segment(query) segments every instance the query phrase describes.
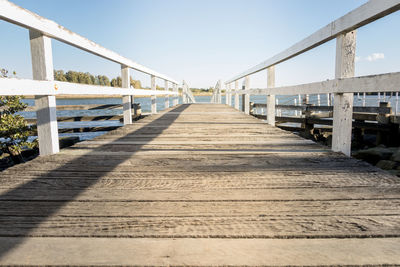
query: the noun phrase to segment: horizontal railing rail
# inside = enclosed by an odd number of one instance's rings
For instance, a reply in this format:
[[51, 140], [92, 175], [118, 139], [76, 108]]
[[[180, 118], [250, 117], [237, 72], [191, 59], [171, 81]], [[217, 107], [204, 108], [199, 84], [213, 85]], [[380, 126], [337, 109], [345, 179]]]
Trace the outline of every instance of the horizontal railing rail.
[[285, 95], [306, 94], [315, 94], [338, 93], [378, 92], [393, 92], [400, 91], [400, 72], [396, 72], [394, 73], [390, 73], [375, 75], [364, 76], [348, 78], [342, 78], [324, 81], [298, 85], [269, 88], [252, 89], [244, 90], [232, 90], [233, 93], [241, 94], [262, 95]]
[[80, 84], [56, 81], [41, 81], [26, 79], [4, 78], [0, 80], [0, 91], [1, 95], [52, 95], [56, 96], [63, 95], [127, 95], [141, 96], [162, 95], [179, 95], [178, 92], [159, 90], [136, 89], [126, 88]]
[[[97, 44], [65, 28], [53, 21], [49, 20], [16, 5], [6, 0], [0, 0], [0, 19], [28, 29], [31, 52], [33, 80], [9, 78], [0, 78], [0, 95], [34, 95], [37, 121], [37, 129], [40, 155], [47, 155], [59, 152], [58, 132], [55, 97], [61, 95], [122, 95], [122, 101], [124, 124], [132, 124], [132, 110], [133, 96], [151, 96], [151, 109], [153, 114], [157, 113], [156, 96], [162, 95], [167, 96], [165, 100], [165, 107], [169, 108], [169, 101], [168, 96], [173, 95], [173, 105], [178, 105], [178, 81], [137, 63]], [[53, 59], [51, 43], [51, 39], [54, 39], [114, 62], [121, 65], [121, 72], [122, 88], [88, 85], [55, 81], [53, 75]], [[150, 75], [151, 83], [151, 90], [137, 89], [130, 88], [130, 68]], [[164, 91], [156, 90], [156, 78], [163, 79], [165, 83]], [[172, 91], [169, 90], [169, 83], [172, 83]]]
[[335, 38], [344, 33], [349, 32], [368, 24], [387, 15], [397, 11], [400, 9], [400, 0], [370, 0], [370, 1], [327, 25], [289, 48], [269, 59], [245, 71], [226, 81], [226, 84], [230, 83], [278, 64], [310, 50]]
[[[400, 0], [371, 0], [366, 3], [327, 25], [284, 51], [228, 80], [225, 83], [227, 89], [226, 94], [229, 98], [232, 92], [235, 96], [235, 108], [239, 109], [238, 96], [242, 94], [242, 109], [246, 114], [250, 114], [250, 95], [267, 95], [267, 123], [275, 126], [275, 113], [276, 95], [291, 95], [328, 94], [327, 100], [329, 106], [332, 93], [334, 97], [333, 118], [332, 150], [342, 152], [347, 155], [351, 153], [352, 119], [354, 93], [379, 92], [398, 92], [400, 88], [400, 72], [358, 77], [354, 77], [356, 40], [356, 29], [399, 10], [400, 6]], [[333, 39], [336, 38], [336, 52], [335, 79], [319, 82], [291, 86], [275, 87], [275, 66], [278, 64], [312, 49]], [[255, 89], [250, 87], [250, 75], [261, 71], [267, 69], [267, 89]], [[239, 90], [239, 81], [244, 78], [242, 90]], [[234, 89], [231, 89], [231, 83], [235, 84]]]
[[[303, 111], [307, 109], [307, 110], [312, 111], [333, 111], [333, 106], [322, 106], [294, 105], [276, 105], [274, 106], [278, 109], [295, 110]], [[390, 113], [391, 111], [391, 107], [370, 107], [354, 106], [353, 108], [353, 112], [374, 113]], [[267, 106], [266, 104], [262, 103], [253, 103], [252, 107], [255, 108], [266, 108]]]
[[96, 43], [69, 30], [60, 25], [55, 22], [42, 17], [28, 10], [22, 8], [6, 0], [0, 0], [0, 19], [1, 19], [28, 29], [37, 31], [47, 36], [80, 49], [122, 65], [150, 75], [153, 75], [158, 78], [169, 81], [172, 83], [179, 84], [177, 81], [163, 74], [159, 73], [120, 55], [97, 44]]

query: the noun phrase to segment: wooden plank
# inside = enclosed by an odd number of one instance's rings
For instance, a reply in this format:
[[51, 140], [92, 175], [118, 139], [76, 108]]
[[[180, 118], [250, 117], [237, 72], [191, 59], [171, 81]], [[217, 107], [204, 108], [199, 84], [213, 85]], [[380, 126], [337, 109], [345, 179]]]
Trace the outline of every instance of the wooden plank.
[[179, 102], [178, 91], [178, 86], [175, 82], [175, 84], [173, 84], [173, 92], [177, 93], [176, 94], [176, 95], [173, 96], [173, 106], [177, 106]]
[[[129, 95], [125, 95], [122, 97], [123, 113], [123, 121], [124, 125], [132, 124], [132, 107], [131, 96]], [[123, 65], [121, 65], [121, 70], [122, 88], [130, 88], [130, 79], [129, 68]]]
[[[40, 155], [43, 156], [53, 154], [59, 152], [59, 146], [56, 108], [56, 99], [54, 95], [43, 95], [41, 96], [36, 96], [35, 100], [37, 123], [37, 127]], [[30, 30], [29, 32], [31, 53], [32, 65], [33, 79], [38, 80], [44, 80], [53, 81], [53, 61], [52, 54], [51, 39], [36, 31]]]
[[263, 95], [267, 94], [284, 95], [311, 94], [336, 93], [355, 93], [359, 92], [374, 93], [378, 91], [383, 92], [395, 92], [399, 91], [398, 86], [400, 82], [400, 72], [396, 72], [394, 73], [390, 73], [357, 77], [349, 78], [344, 78], [312, 83], [290, 86], [261, 89], [240, 90], [236, 91], [240, 94], [245, 94], [249, 93], [253, 95]]
[[[152, 114], [156, 114], [157, 112], [156, 95], [151, 95], [151, 112]], [[149, 78], [151, 78], [151, 89], [152, 91], [156, 91], [156, 79], [155, 81], [156, 77], [153, 75]]]
[[400, 9], [400, 0], [387, 0], [389, 1], [372, 0], [357, 8], [338, 19], [330, 23], [301, 41], [295, 44], [289, 48], [269, 59], [228, 80], [227, 83], [233, 82], [241, 78], [263, 70], [271, 66], [276, 65], [316, 47], [333, 39], [344, 33], [349, 32], [372, 22], [396, 11]]
[[[106, 115], [100, 116], [102, 115], [98, 116], [84, 116], [64, 117], [58, 117], [57, 120], [59, 122], [71, 122], [90, 121], [98, 121], [111, 120], [122, 121], [123, 117], [122, 115]], [[36, 124], [36, 119], [24, 119], [30, 124]], [[132, 119], [136, 119], [143, 115], [137, 116], [133, 115], [132, 118]]]
[[[122, 105], [120, 104], [91, 104], [89, 105], [57, 105], [56, 109], [59, 110], [97, 110], [118, 109], [122, 109]], [[27, 111], [36, 111], [36, 110], [35, 106], [29, 106], [24, 110]]]
[[[39, 190], [39, 188], [18, 190], [0, 189], [1, 194], [8, 193], [1, 200], [8, 201], [30, 200], [33, 201], [69, 201], [71, 195], [76, 196], [76, 201], [112, 201], [120, 201], [124, 202], [131, 201], [180, 201], [184, 200], [191, 201], [263, 201], [275, 201], [288, 200], [293, 201], [300, 200], [305, 201], [310, 199], [327, 201], [340, 199], [344, 200], [360, 200], [365, 199], [366, 194], [371, 199], [394, 199], [398, 198], [399, 188], [383, 187], [365, 187], [356, 186], [352, 187], [312, 188], [283, 188], [261, 189], [245, 189], [247, 188], [211, 190], [213, 189], [199, 190], [185, 190], [181, 188], [177, 190], [139, 190], [133, 189], [125, 190], [94, 188], [89, 188], [82, 192], [82, 188], [78, 189]], [[121, 176], [125, 174], [127, 173], [121, 173]], [[379, 235], [378, 231], [375, 235]]]
[[239, 96], [238, 92], [239, 88], [239, 82], [237, 81], [235, 81], [235, 93], [234, 104], [234, 108], [237, 110], [239, 110]]
[[276, 266], [341, 265], [379, 265], [383, 262], [389, 265], [396, 265], [400, 263], [400, 258], [397, 250], [400, 245], [400, 238], [383, 239], [379, 238], [361, 239], [287, 239], [206, 239], [189, 238], [185, 239], [137, 238], [132, 239], [116, 238], [31, 238], [27, 240], [20, 238], [0, 238], [0, 250], [12, 246], [16, 248], [2, 258], [1, 263], [5, 265], [42, 265], [46, 266], [59, 264], [92, 266], [99, 265], [150, 266], [181, 266], [185, 265], [198, 266], [211, 266], [230, 265], [251, 266], [272, 265]]
[[[353, 112], [364, 113], [376, 113], [387, 114], [391, 114], [392, 110], [390, 107], [367, 107], [353, 106]], [[292, 110], [305, 110], [306, 106], [296, 105], [275, 105], [275, 108], [279, 109]], [[333, 106], [308, 106], [309, 110], [314, 112], [317, 111], [333, 111]], [[254, 103], [254, 107], [257, 108], [266, 108], [267, 106], [266, 104], [262, 103]]]
[[[30, 264], [99, 265], [103, 256], [107, 254], [107, 264], [131, 264], [121, 254], [129, 245], [113, 242], [119, 240], [140, 242], [142, 251], [152, 251], [162, 239], [168, 241], [169, 250], [176, 242], [192, 240], [191, 249], [203, 244], [209, 249], [213, 242], [237, 242], [232, 249], [243, 258], [243, 264], [272, 264], [264, 255], [280, 256], [268, 247], [253, 258], [246, 251], [247, 244], [260, 250], [260, 242], [285, 241], [285, 250], [301, 241], [306, 243], [296, 248], [296, 257], [309, 253], [311, 242], [335, 242], [326, 255], [338, 255], [350, 240], [369, 243], [367, 247], [380, 250], [350, 263], [377, 264], [397, 263], [391, 255], [397, 255], [398, 244], [389, 243], [399, 237], [399, 200], [400, 184], [399, 179], [362, 161], [350, 158], [292, 134], [271, 126], [226, 105], [210, 104], [190, 104], [178, 106], [145, 118], [139, 123], [125, 126], [87, 142], [81, 142], [57, 154], [38, 158], [8, 169], [0, 174], [0, 264], [22, 264], [27, 255], [39, 255], [36, 262], [30, 257]], [[96, 263], [91, 262], [87, 255], [99, 250], [97, 246], [106, 243], [108, 253], [96, 258]], [[181, 264], [198, 265], [210, 257], [210, 252], [201, 251], [192, 262], [186, 260]], [[359, 255], [358, 247], [353, 244], [342, 253]], [[313, 255], [325, 255], [321, 244], [317, 243]], [[324, 264], [349, 264], [349, 261], [330, 261], [324, 256]], [[143, 264], [155, 264], [155, 254], [151, 253]], [[308, 257], [305, 265], [319, 265], [314, 257]], [[94, 247], [86, 244], [85, 250], [79, 245], [80, 240], [91, 241]], [[75, 257], [68, 252], [81, 250], [85, 257]], [[230, 263], [226, 258], [221, 258], [217, 265], [226, 265]], [[173, 259], [172, 254], [162, 254], [167, 259]], [[131, 255], [138, 259], [138, 253], [130, 250]], [[226, 244], [219, 243], [222, 250], [227, 249]], [[180, 265], [178, 261], [170, 261], [171, 265]], [[233, 265], [241, 263], [235, 259]]]
[[119, 95], [134, 95], [139, 96], [162, 95], [177, 95], [177, 92], [170, 92], [141, 89], [128, 89], [106, 86], [90, 85], [73, 83], [56, 81], [40, 81], [25, 79], [8, 78], [6, 79], [0, 79], [0, 91], [1, 95], [52, 95], [56, 96], [65, 95], [108, 95], [112, 96]]
[[343, 201], [339, 200], [319, 201], [276, 201], [272, 202], [264, 201], [235, 201], [201, 202], [184, 201], [162, 202], [153, 201], [117, 202], [102, 201], [90, 202], [80, 202], [70, 201], [61, 205], [59, 202], [45, 201], [0, 201], [0, 211], [2, 216], [38, 216], [43, 217], [54, 216], [68, 217], [66, 216], [78, 217], [85, 216], [92, 217], [96, 216], [101, 217], [159, 217], [167, 216], [178, 217], [225, 217], [232, 216], [232, 210], [235, 217], [256, 215], [260, 217], [277, 216], [362, 216], [370, 215], [377, 216], [384, 216], [393, 215], [400, 216], [400, 212], [397, 207], [400, 205], [400, 199], [382, 199], [378, 200], [349, 200]]
[[[137, 175], [124, 175], [124, 178], [105, 176], [99, 182], [95, 177], [91, 177], [86, 174], [76, 175], [80, 179], [73, 179], [72, 171], [70, 175], [65, 177], [61, 176], [55, 177], [37, 176], [26, 174], [30, 179], [25, 178], [22, 173], [15, 173], [14, 177], [2, 177], [0, 189], [8, 189], [29, 183], [24, 186], [24, 190], [38, 188], [41, 190], [78, 190], [82, 188], [124, 190], [120, 192], [125, 194], [126, 190], [158, 190], [167, 191], [192, 190], [198, 191], [215, 190], [230, 190], [247, 189], [272, 191], [272, 189], [289, 189], [312, 188], [317, 185], [321, 192], [340, 187], [344, 188], [355, 187], [365, 188], [365, 192], [369, 192], [373, 186], [380, 187], [381, 191], [390, 190], [393, 192], [400, 192], [400, 186], [393, 185], [395, 181], [389, 178], [385, 178], [376, 179], [376, 175], [354, 174], [354, 182], [342, 174], [335, 175], [327, 174], [326, 177], [318, 175], [314, 178], [310, 174], [300, 178], [296, 177], [292, 177], [288, 178], [277, 175], [272, 179], [270, 176], [260, 178], [250, 177], [245, 173], [230, 173], [229, 177], [216, 179], [214, 175], [209, 175], [207, 172], [197, 176], [192, 176], [180, 173], [174, 173], [175, 177], [164, 177], [155, 172], [152, 178], [136, 178]], [[314, 201], [319, 196], [314, 195]], [[228, 176], [222, 173], [221, 176]], [[242, 180], [238, 179], [242, 175]], [[264, 198], [269, 198], [269, 196], [264, 196]]]
[[[334, 100], [333, 122], [332, 141], [332, 150], [336, 152], [341, 152], [348, 156], [352, 155], [351, 154], [352, 122], [352, 116], [354, 97], [353, 93], [334, 93]], [[356, 31], [352, 31], [338, 36], [336, 46], [336, 54], [335, 77], [336, 79], [353, 77], [355, 72], [355, 60], [356, 38]]]
[[[44, 222], [42, 217], [38, 216], [15, 217], [11, 216], [0, 216], [0, 221], [3, 226], [0, 230], [0, 235], [4, 237], [14, 237], [23, 235], [25, 231], [24, 225], [31, 224], [39, 224], [37, 228], [28, 235], [31, 237], [80, 237], [159, 238], [240, 238], [244, 236], [248, 238], [277, 238], [296, 239], [309, 237], [308, 230], [311, 225], [319, 225], [314, 231], [312, 238], [390, 238], [399, 237], [398, 230], [400, 226], [400, 215], [390, 215], [383, 217], [370, 215], [366, 216], [337, 216], [333, 218], [329, 216], [289, 216], [285, 219], [278, 216], [264, 216], [240, 216], [208, 217], [200, 221], [195, 216], [181, 217], [127, 217], [117, 218], [108, 216], [92, 217], [56, 217]], [[331, 226], [338, 220], [343, 222], [335, 227]], [[58, 224], [59, 228], [51, 227]]]
[[[169, 98], [168, 96], [164, 96], [164, 107], [165, 109], [169, 108]], [[168, 82], [167, 80], [164, 80], [165, 85], [164, 88], [165, 91], [169, 91], [169, 87]]]
[[[275, 101], [275, 95], [267, 95], [267, 123], [272, 126], [275, 126]], [[274, 66], [270, 66], [267, 70], [267, 78], [268, 88], [272, 88], [275, 87], [275, 68]]]
[[[242, 95], [242, 110], [245, 114], [249, 114], [250, 112], [250, 96], [247, 92], [247, 94]], [[250, 89], [250, 77], [248, 76], [246, 76], [244, 80], [244, 85], [243, 89], [246, 90]]]

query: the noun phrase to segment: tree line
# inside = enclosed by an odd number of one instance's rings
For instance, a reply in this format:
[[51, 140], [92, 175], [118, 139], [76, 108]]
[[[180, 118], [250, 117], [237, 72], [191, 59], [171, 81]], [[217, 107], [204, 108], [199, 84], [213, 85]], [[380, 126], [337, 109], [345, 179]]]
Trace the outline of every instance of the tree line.
[[[106, 86], [117, 87], [122, 87], [122, 80], [120, 76], [117, 77], [110, 80], [107, 76], [103, 75], [93, 75], [88, 72], [67, 71], [65, 74], [63, 70], [54, 70], [54, 80], [59, 81], [69, 82], [76, 83], [94, 85]], [[135, 80], [130, 77], [130, 85], [137, 89], [142, 89], [141, 81]]]

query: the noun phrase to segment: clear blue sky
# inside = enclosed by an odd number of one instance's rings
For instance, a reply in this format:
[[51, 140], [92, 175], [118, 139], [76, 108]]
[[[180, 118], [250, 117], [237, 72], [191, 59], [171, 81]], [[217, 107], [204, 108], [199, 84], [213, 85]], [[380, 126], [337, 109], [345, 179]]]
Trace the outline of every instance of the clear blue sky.
[[[51, 20], [101, 45], [137, 62], [180, 81], [184, 79], [193, 87], [209, 87], [214, 85], [218, 79], [226, 80], [239, 73], [282, 51], [327, 24], [366, 2], [365, 0], [159, 0], [13, 0], [14, 3]], [[356, 75], [362, 75], [400, 71], [400, 35], [398, 31], [400, 24], [400, 13], [398, 12], [358, 30]], [[335, 41], [331, 42], [277, 66], [277, 85], [285, 85], [330, 79], [334, 76]], [[27, 30], [0, 20], [0, 31], [2, 38], [0, 44], [0, 67], [17, 71], [18, 77], [31, 78], [30, 54]], [[57, 69], [82, 71], [114, 77], [120, 74], [120, 66], [53, 40], [54, 67]], [[266, 71], [254, 75], [251, 79], [251, 87], [266, 87]], [[144, 85], [149, 85], [149, 76], [132, 71], [133, 78], [141, 80]], [[163, 85], [162, 80], [157, 83]]]

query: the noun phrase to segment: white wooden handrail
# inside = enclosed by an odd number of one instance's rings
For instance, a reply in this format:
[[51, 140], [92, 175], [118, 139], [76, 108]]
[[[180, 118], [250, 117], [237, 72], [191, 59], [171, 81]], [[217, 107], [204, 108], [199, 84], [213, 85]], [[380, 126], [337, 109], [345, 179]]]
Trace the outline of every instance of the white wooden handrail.
[[374, 21], [400, 9], [400, 0], [370, 0], [370, 1], [334, 21], [312, 34], [306, 38], [280, 53], [243, 72], [226, 81], [226, 84], [230, 83], [273, 66], [278, 64], [327, 42], [337, 37], [341, 34], [351, 31]]
[[30, 11], [16, 5], [6, 0], [0, 0], [0, 19], [1, 19], [28, 29], [40, 32], [44, 35], [65, 43], [71, 45], [80, 49], [117, 63], [144, 73], [178, 84], [177, 81], [165, 75], [152, 70], [133, 61], [120, 55], [97, 44], [63, 27], [55, 22], [42, 17]]
[[150, 96], [153, 95], [179, 95], [179, 92], [157, 90], [137, 89], [102, 86], [90, 85], [56, 81], [41, 81], [26, 79], [6, 78], [2, 78], [0, 81], [1, 95], [56, 95], [54, 96], [63, 95], [120, 95]]
[[[56, 95], [72, 94], [81, 95], [122, 95], [124, 124], [132, 124], [132, 105], [135, 95], [150, 95], [152, 103], [152, 114], [157, 112], [156, 95], [175, 95], [173, 101], [174, 105], [178, 105], [178, 82], [164, 75], [154, 71], [101, 46], [75, 33], [70, 31], [54, 22], [18, 6], [6, 0], [0, 0], [0, 19], [29, 29], [29, 36], [31, 52], [33, 80], [1, 78], [0, 83], [0, 95], [35, 95], [35, 101], [40, 155], [54, 154], [59, 151], [58, 131], [56, 109]], [[121, 65], [121, 72], [122, 88], [96, 86], [54, 81], [53, 72], [53, 59], [51, 43], [51, 38], [55, 39], [101, 57], [117, 63]], [[130, 89], [130, 68], [151, 75], [151, 90]], [[165, 91], [156, 91], [155, 78], [163, 79], [165, 83]], [[168, 91], [168, 82], [172, 82], [173, 92]]]
[[270, 88], [255, 88], [247, 90], [233, 90], [232, 92], [239, 94], [264, 95], [295, 95], [300, 93], [303, 94], [314, 94], [337, 93], [357, 93], [362, 92], [371, 93], [379, 91], [380, 92], [393, 92], [400, 91], [400, 72], [393, 73], [390, 73], [375, 75], [336, 79], [319, 82], [289, 86]]
[[[349, 156], [351, 152], [352, 120], [353, 100], [355, 92], [388, 92], [399, 91], [400, 81], [400, 73], [394, 73], [354, 78], [355, 68], [356, 29], [394, 12], [400, 10], [400, 0], [371, 0], [366, 3], [327, 25], [301, 41], [271, 58], [257, 65], [226, 81], [227, 88], [235, 81], [235, 97], [242, 94], [244, 112], [248, 113], [248, 95], [253, 94], [262, 94], [267, 95], [267, 123], [275, 126], [275, 95], [288, 95], [322, 93], [327, 93], [329, 100], [330, 94], [334, 95], [333, 129], [332, 140], [332, 150], [342, 152]], [[275, 87], [275, 65], [294, 57], [329, 41], [336, 38], [335, 80], [300, 85], [281, 87]], [[267, 69], [267, 89], [251, 89], [249, 85], [250, 75]], [[238, 90], [238, 80], [244, 78], [244, 90]], [[238, 107], [235, 99], [235, 107]]]

